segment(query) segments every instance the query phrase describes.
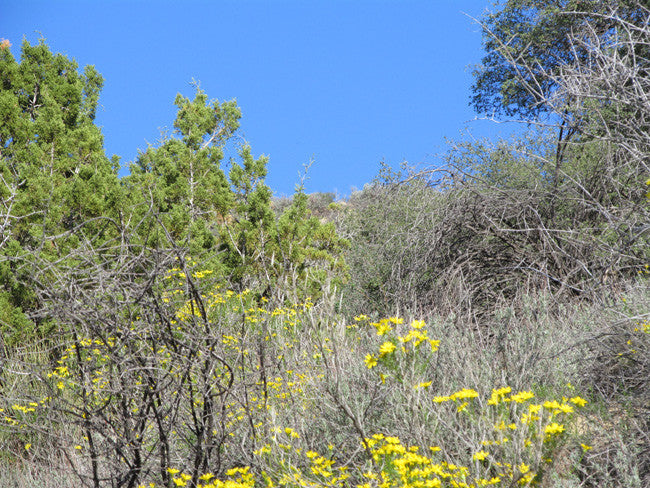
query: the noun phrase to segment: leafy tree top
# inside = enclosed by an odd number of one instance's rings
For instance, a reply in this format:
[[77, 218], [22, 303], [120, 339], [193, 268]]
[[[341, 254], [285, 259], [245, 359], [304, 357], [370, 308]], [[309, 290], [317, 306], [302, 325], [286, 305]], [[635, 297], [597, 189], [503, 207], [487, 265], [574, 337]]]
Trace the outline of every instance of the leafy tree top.
[[553, 111], [558, 112], [559, 107], [548, 104], [558, 86], [557, 82], [564, 66], [585, 65], [589, 58], [588, 42], [582, 45], [575, 40], [587, 25], [590, 36], [594, 32], [606, 42], [607, 37], [615, 33], [616, 23], [615, 17], [605, 14], [616, 10], [621, 18], [633, 19], [640, 14], [639, 0], [610, 0], [606, 1], [586, 0], [507, 0], [496, 4], [500, 10], [487, 14], [481, 21], [484, 32], [484, 49], [486, 54], [474, 72], [473, 94], [470, 103], [477, 112], [497, 116], [516, 117], [530, 121]]
[[78, 64], [62, 54], [53, 54], [42, 38], [37, 45], [31, 45], [27, 40], [22, 43], [20, 61], [16, 60], [7, 46], [0, 50], [0, 170], [8, 186], [13, 187], [16, 194], [14, 202], [15, 223], [13, 234], [23, 244], [35, 245], [47, 236], [71, 230], [89, 218], [105, 215], [108, 208], [115, 205], [118, 199], [117, 161], [112, 162], [105, 157], [101, 129], [94, 124], [103, 79], [93, 66], [86, 66], [81, 73]]

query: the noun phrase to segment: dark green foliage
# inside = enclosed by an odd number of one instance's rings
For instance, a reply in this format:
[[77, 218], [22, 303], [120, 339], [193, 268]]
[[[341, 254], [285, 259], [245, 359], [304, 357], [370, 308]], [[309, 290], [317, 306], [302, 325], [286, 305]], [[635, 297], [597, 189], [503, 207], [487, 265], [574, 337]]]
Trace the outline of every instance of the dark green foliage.
[[[607, 171], [625, 169], [628, 176], [647, 172], [648, 167], [643, 154], [650, 146], [648, 135], [648, 105], [644, 95], [650, 88], [650, 33], [647, 22], [650, 11], [648, 3], [640, 0], [546, 0], [542, 1], [520, 0], [507, 0], [498, 5], [498, 11], [484, 16], [481, 22], [484, 34], [485, 57], [474, 73], [471, 104], [479, 113], [495, 116], [515, 117], [530, 124], [546, 124], [558, 131], [553, 174], [555, 181], [562, 177], [563, 163], [572, 145], [598, 140], [617, 146], [616, 150], [627, 154], [609, 158]], [[612, 153], [606, 145], [600, 148]]]
[[581, 0], [507, 0], [498, 5], [499, 9], [483, 18], [485, 56], [474, 74], [475, 78], [471, 103], [479, 113], [520, 117], [524, 120], [532, 120], [545, 113], [561, 112], [572, 105], [573, 100], [565, 100], [565, 106], [547, 104], [557, 88], [562, 66], [587, 63], [589, 58], [588, 49], [575, 43], [575, 36], [586, 24], [603, 39], [611, 35], [615, 22], [603, 14], [616, 3], [625, 8], [625, 14], [631, 18], [641, 12], [633, 7], [635, 2]]
[[265, 184], [268, 156], [254, 157], [250, 146], [244, 145], [239, 148], [238, 159], [232, 158], [228, 163], [230, 169], [227, 175], [222, 167], [225, 146], [230, 143], [239, 125], [240, 112], [234, 101], [226, 102], [210, 101], [199, 88], [193, 101], [178, 94], [175, 103], [178, 107], [174, 137], [166, 138], [159, 147], [151, 147], [141, 153], [124, 182], [137, 215], [149, 215], [150, 225], [141, 227], [149, 246], [155, 246], [171, 238], [179, 245], [187, 247], [193, 256], [209, 263], [209, 267], [236, 289], [252, 288], [262, 295], [283, 301], [290, 297], [320, 296], [327, 277], [342, 274], [343, 266], [340, 256], [345, 243], [335, 235], [333, 226], [320, 223], [306, 207], [306, 196], [300, 190], [290, 205], [277, 215], [273, 211], [271, 189]]
[[60, 260], [83, 239], [96, 240], [109, 231], [105, 221], [116, 209], [121, 196], [116, 167], [104, 156], [102, 131], [93, 123], [103, 79], [91, 65], [80, 74], [76, 62], [60, 54], [53, 55], [42, 39], [37, 46], [23, 42], [20, 63], [14, 59], [9, 49], [0, 49], [0, 121], [0, 173], [3, 179], [0, 194], [4, 202], [0, 286], [6, 309], [4, 327], [15, 331], [9, 334], [21, 334], [26, 325], [23, 312], [28, 313], [37, 303], [33, 287], [46, 286], [47, 276], [33, 272], [37, 260], [53, 261]]
[[281, 287], [288, 290], [295, 290], [295, 296], [289, 298], [295, 300], [309, 296], [316, 299], [322, 296], [325, 291], [332, 293], [346, 281], [346, 267], [342, 254], [349, 246], [349, 242], [339, 237], [332, 222], [323, 222], [313, 215], [309, 207], [309, 197], [305, 194], [303, 186], [298, 186], [294, 195], [292, 204], [286, 209], [278, 221], [277, 230], [277, 239], [278, 253], [283, 269], [283, 279], [280, 283]]
[[16, 215], [26, 216], [18, 221], [12, 230], [15, 237], [22, 245], [37, 246], [41, 239], [75, 227], [89, 217], [104, 215], [106, 209], [117, 200], [117, 175], [103, 151], [103, 138], [99, 129], [93, 123], [99, 94], [103, 80], [93, 67], [86, 67], [83, 75], [78, 73], [78, 64], [61, 55], [53, 55], [42, 40], [36, 47], [24, 42], [22, 49], [22, 61], [18, 64], [7, 49], [0, 51], [0, 70], [3, 80], [0, 107], [0, 116], [3, 121], [0, 131], [0, 144], [2, 148], [2, 173], [13, 177], [19, 186], [15, 205]]
[[229, 178], [232, 186], [234, 206], [228, 220], [221, 228], [221, 245], [225, 253], [224, 260], [230, 274], [230, 278], [241, 289], [251, 286], [260, 287], [259, 279], [263, 276], [270, 257], [269, 249], [273, 242], [275, 217], [271, 208], [271, 190], [264, 182], [267, 173], [266, 166], [268, 159], [265, 155], [255, 160], [248, 145], [240, 150], [241, 165], [232, 160]]
[[197, 252], [215, 247], [216, 243], [204, 223], [221, 221], [233, 205], [233, 197], [222, 166], [224, 146], [239, 126], [240, 112], [234, 101], [220, 103], [216, 101], [210, 102], [205, 93], [198, 89], [195, 98], [191, 101], [179, 94], [174, 102], [179, 109], [174, 124], [176, 137], [167, 138], [158, 148], [150, 147], [140, 155], [131, 167], [131, 175], [124, 180], [131, 193], [131, 199], [136, 202], [151, 201], [161, 216], [162, 222], [173, 238], [181, 242], [188, 242]]
[[20, 308], [13, 305], [13, 298], [11, 292], [2, 292], [0, 295], [0, 342], [0, 347], [6, 347], [11, 348], [25, 342], [30, 338], [33, 325]]

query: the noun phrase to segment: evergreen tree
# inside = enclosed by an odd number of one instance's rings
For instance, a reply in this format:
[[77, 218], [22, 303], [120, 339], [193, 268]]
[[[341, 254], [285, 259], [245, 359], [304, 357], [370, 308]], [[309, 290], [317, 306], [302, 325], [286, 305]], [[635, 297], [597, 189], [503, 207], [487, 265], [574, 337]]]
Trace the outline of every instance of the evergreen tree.
[[94, 124], [98, 101], [103, 79], [93, 66], [88, 66], [80, 73], [76, 62], [61, 54], [53, 54], [42, 38], [36, 46], [23, 41], [20, 62], [15, 59], [6, 44], [0, 50], [0, 173], [2, 180], [0, 196], [5, 204], [3, 210], [2, 249], [0, 259], [0, 298], [12, 311], [7, 309], [3, 326], [12, 330], [18, 322], [24, 325], [24, 320], [15, 318], [35, 307], [34, 287], [47, 286], [47, 277], [42, 265], [35, 269], [35, 261], [57, 262], [83, 239], [97, 240], [112, 229], [107, 218], [114, 214], [121, 199], [121, 192], [117, 174], [118, 164], [105, 156], [101, 129]]
[[254, 159], [250, 146], [244, 145], [240, 151], [241, 165], [232, 159], [229, 177], [233, 192], [234, 204], [230, 217], [221, 228], [222, 246], [224, 257], [231, 279], [239, 288], [260, 285], [260, 279], [268, 276], [268, 250], [274, 235], [274, 216], [271, 206], [272, 191], [264, 182], [267, 172], [268, 158], [264, 156]]
[[306, 205], [307, 198], [300, 186], [291, 206], [277, 219], [271, 205], [272, 191], [266, 184], [268, 157], [262, 156], [255, 158], [249, 145], [242, 145], [237, 158], [230, 158], [228, 175], [222, 167], [225, 147], [233, 142], [241, 114], [235, 102], [209, 101], [205, 93], [198, 88], [194, 101], [178, 95], [175, 101], [178, 111], [174, 124], [175, 132], [158, 147], [150, 147], [142, 153], [131, 167], [131, 175], [124, 179], [133, 203], [139, 204], [143, 215], [153, 205], [154, 217], [144, 228], [148, 247], [162, 245], [170, 236], [174, 243], [189, 249], [191, 255], [238, 289], [252, 288], [262, 295], [274, 296], [281, 301], [320, 295], [322, 286], [332, 273], [340, 275], [344, 267], [341, 254], [346, 242], [337, 237], [333, 225], [322, 223], [312, 216]]
[[202, 90], [198, 89], [193, 101], [179, 94], [174, 102], [178, 109], [174, 125], [176, 137], [167, 138], [159, 147], [150, 147], [140, 155], [131, 167], [131, 175], [124, 179], [133, 199], [139, 201], [151, 199], [165, 226], [175, 240], [188, 243], [196, 252], [213, 248], [217, 244], [209, 226], [223, 220], [234, 202], [227, 178], [221, 166], [224, 156], [224, 147], [238, 128], [241, 115], [235, 101], [222, 102], [210, 101]]
[[295, 300], [302, 299], [308, 296], [315, 300], [319, 298], [327, 286], [339, 287], [347, 280], [347, 269], [343, 256], [344, 251], [349, 247], [349, 241], [338, 236], [333, 222], [323, 222], [313, 215], [308, 206], [308, 197], [304, 191], [304, 187], [301, 183], [296, 189], [292, 203], [280, 216], [277, 227], [277, 254], [281, 257], [282, 268], [279, 273], [280, 290], [292, 290], [295, 295], [291, 297]]

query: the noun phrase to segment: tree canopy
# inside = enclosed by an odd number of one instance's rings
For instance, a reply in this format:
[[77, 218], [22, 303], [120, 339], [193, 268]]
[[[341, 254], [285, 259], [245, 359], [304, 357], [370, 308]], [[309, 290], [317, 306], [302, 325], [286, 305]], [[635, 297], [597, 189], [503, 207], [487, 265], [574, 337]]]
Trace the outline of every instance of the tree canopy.
[[[193, 100], [178, 93], [174, 101], [177, 108], [173, 134], [143, 151], [130, 166], [130, 176], [118, 178], [119, 162], [105, 157], [102, 131], [94, 122], [103, 79], [92, 65], [80, 70], [76, 62], [61, 54], [53, 54], [43, 39], [36, 46], [24, 41], [18, 61], [5, 44], [0, 50], [0, 164], [2, 211], [2, 232], [0, 266], [0, 300], [3, 305], [2, 327], [11, 338], [33, 321], [46, 324], [49, 320], [41, 311], [44, 292], [79, 262], [81, 252], [114, 257], [136, 243], [142, 250], [176, 248], [204, 261], [222, 280], [258, 290], [260, 294], [274, 286], [293, 267], [319, 267], [329, 259], [337, 260], [342, 248], [335, 245], [321, 251], [331, 258], [306, 260], [302, 254], [317, 244], [305, 234], [324, 232], [332, 242], [339, 242], [332, 227], [310, 218], [309, 211], [290, 209], [295, 232], [287, 233], [286, 217], [274, 215], [271, 205], [272, 192], [265, 183], [268, 157], [253, 157], [252, 148], [235, 137], [242, 115], [235, 101], [213, 101], [196, 85]], [[298, 295], [317, 291], [312, 273], [302, 274], [302, 281], [291, 284], [303, 290]], [[238, 158], [225, 159], [225, 146], [238, 149]], [[294, 250], [282, 254], [286, 245]]]
[[[631, 26], [643, 29], [649, 8], [640, 0], [608, 1], [580, 0], [508, 0], [498, 4], [498, 10], [485, 16], [481, 21], [484, 33], [484, 45], [485, 55], [474, 73], [471, 104], [480, 113], [498, 116], [517, 117], [528, 122], [548, 113], [562, 114], [575, 110], [575, 103], [581, 102], [576, 95], [563, 90], [563, 82], [568, 74], [567, 69], [596, 69], [594, 51], [611, 52], [625, 47], [624, 39]], [[638, 54], [646, 53], [634, 61], [640, 65], [647, 65], [647, 46], [643, 40], [637, 38], [634, 47]]]

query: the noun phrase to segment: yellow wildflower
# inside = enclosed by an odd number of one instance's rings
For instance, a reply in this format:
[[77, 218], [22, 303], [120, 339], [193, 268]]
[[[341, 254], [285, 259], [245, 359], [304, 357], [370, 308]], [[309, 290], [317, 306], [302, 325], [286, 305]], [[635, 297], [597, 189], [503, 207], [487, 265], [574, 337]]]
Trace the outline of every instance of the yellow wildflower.
[[505, 396], [511, 392], [511, 388], [507, 386], [499, 389], [493, 389], [491, 397], [486, 404], [490, 405], [496, 405], [502, 401]]
[[396, 348], [395, 344], [391, 342], [387, 341], [382, 344], [379, 349], [380, 355], [381, 356], [383, 356], [392, 353]]
[[557, 410], [560, 412], [566, 413], [570, 413], [574, 412], [574, 408], [569, 405], [563, 403], [563, 404], [560, 405]]
[[513, 401], [517, 403], [523, 403], [530, 399], [534, 398], [534, 394], [530, 391], [523, 391], [518, 393], [511, 396], [509, 400]]
[[549, 435], [556, 435], [562, 433], [565, 429], [563, 425], [558, 424], [554, 422], [550, 424], [545, 427], [545, 434]]
[[481, 450], [482, 451], [479, 451], [473, 455], [473, 460], [482, 461], [486, 459], [489, 455], [489, 453], [485, 451]]
[[410, 325], [412, 329], [421, 329], [425, 327], [426, 325], [426, 323], [422, 320], [413, 320]]
[[543, 403], [543, 407], [546, 409], [551, 410], [555, 410], [560, 408], [560, 404], [555, 400], [553, 401], [547, 401]]
[[464, 388], [463, 389], [451, 395], [450, 396], [451, 400], [464, 399], [468, 399], [475, 398], [479, 396], [478, 392], [472, 389]]
[[369, 354], [365, 357], [364, 361], [366, 364], [368, 369], [370, 369], [376, 366], [377, 364], [377, 359], [373, 356]]
[[587, 401], [582, 398], [578, 396], [571, 398], [569, 401], [580, 407], [584, 407], [586, 405]]
[[384, 335], [389, 332], [392, 331], [392, 327], [387, 323], [386, 322], [382, 322], [377, 325], [377, 335], [381, 336]]

